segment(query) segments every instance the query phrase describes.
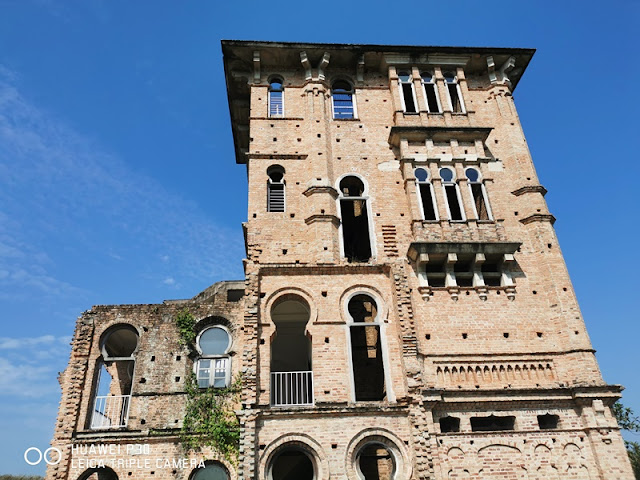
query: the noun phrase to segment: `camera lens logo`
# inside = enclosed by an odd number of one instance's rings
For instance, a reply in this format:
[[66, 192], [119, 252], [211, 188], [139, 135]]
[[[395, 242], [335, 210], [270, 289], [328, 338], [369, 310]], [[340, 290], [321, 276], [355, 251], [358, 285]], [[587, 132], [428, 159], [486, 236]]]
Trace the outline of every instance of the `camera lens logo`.
[[[33, 466], [40, 464], [44, 460], [45, 463], [49, 465], [56, 465], [60, 463], [62, 455], [61, 451], [58, 448], [52, 447], [47, 448], [43, 453], [38, 447], [29, 447], [24, 453], [24, 459], [26, 463]], [[57, 454], [57, 458], [54, 459], [52, 453]]]

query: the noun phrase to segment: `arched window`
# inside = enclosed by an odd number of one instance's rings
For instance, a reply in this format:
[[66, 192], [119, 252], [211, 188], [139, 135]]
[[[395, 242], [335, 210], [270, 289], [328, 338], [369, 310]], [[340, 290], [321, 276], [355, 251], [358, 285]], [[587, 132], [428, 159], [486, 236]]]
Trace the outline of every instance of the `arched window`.
[[363, 479], [368, 480], [394, 480], [396, 477], [396, 461], [392, 452], [384, 444], [375, 442], [376, 443], [368, 443], [358, 450], [356, 457], [356, 464], [357, 470]]
[[437, 86], [435, 81], [435, 77], [429, 72], [421, 72], [421, 80], [423, 88], [423, 92], [425, 97], [425, 102], [429, 113], [441, 113], [442, 109], [441, 108], [440, 100], [437, 91]]
[[268, 107], [269, 117], [273, 118], [282, 117], [284, 116], [284, 87], [282, 77], [274, 77], [269, 81], [268, 102]]
[[267, 212], [285, 212], [285, 184], [284, 177], [285, 171], [283, 167], [279, 165], [272, 165], [267, 170], [268, 179], [267, 190]]
[[231, 336], [226, 328], [220, 325], [215, 325], [204, 329], [197, 337], [196, 342], [197, 349], [200, 354], [200, 358], [196, 364], [196, 374], [199, 388], [206, 388], [211, 387], [218, 388], [224, 388], [230, 384], [231, 366], [230, 358], [228, 354], [232, 343]]
[[356, 118], [355, 97], [354, 87], [348, 82], [344, 80], [336, 80], [332, 86], [332, 97], [333, 119], [351, 119]]
[[340, 193], [339, 202], [341, 221], [341, 225], [343, 253], [349, 262], [368, 262], [372, 255], [367, 199], [364, 195], [364, 184], [361, 179], [354, 175], [350, 175], [345, 177], [340, 181], [339, 186]]
[[464, 171], [468, 180], [469, 189], [473, 200], [473, 206], [476, 219], [481, 220], [492, 220], [492, 215], [487, 196], [486, 188], [482, 180], [480, 172], [474, 168], [468, 168]]
[[449, 216], [449, 220], [454, 221], [465, 221], [466, 219], [462, 205], [459, 188], [456, 179], [454, 170], [448, 167], [442, 167], [439, 172], [442, 183], [443, 191], [445, 203], [447, 207], [447, 211]]
[[449, 100], [450, 107], [452, 112], [457, 113], [464, 113], [466, 112], [464, 104], [462, 97], [460, 86], [456, 75], [450, 72], [444, 74], [446, 83]]
[[372, 297], [366, 294], [358, 294], [350, 298], [347, 305], [348, 313], [351, 319], [349, 327], [354, 388], [356, 401], [377, 401], [384, 400], [387, 394], [385, 380], [384, 364], [382, 350], [381, 323], [378, 317], [378, 305]]
[[315, 470], [313, 462], [308, 453], [301, 448], [294, 446], [287, 446], [274, 456], [273, 460], [269, 468], [269, 480], [313, 480], [315, 476]]
[[114, 325], [106, 331], [100, 343], [102, 358], [98, 361], [94, 392], [93, 408], [90, 419], [90, 428], [95, 429], [121, 428], [127, 426], [135, 363], [134, 355], [138, 345], [139, 337], [137, 330], [133, 326], [126, 324]]
[[197, 468], [193, 470], [189, 480], [229, 480], [230, 476], [228, 471], [225, 466], [218, 462], [210, 461], [206, 461], [204, 468]]
[[417, 183], [417, 192], [422, 214], [422, 218], [425, 220], [438, 220], [438, 215], [436, 206], [435, 195], [430, 179], [429, 172], [423, 168], [417, 168], [415, 171], [415, 175]]
[[398, 74], [398, 78], [401, 96], [403, 111], [409, 113], [417, 113], [417, 103], [414, 88], [413, 79], [409, 73], [405, 71], [403, 71]]

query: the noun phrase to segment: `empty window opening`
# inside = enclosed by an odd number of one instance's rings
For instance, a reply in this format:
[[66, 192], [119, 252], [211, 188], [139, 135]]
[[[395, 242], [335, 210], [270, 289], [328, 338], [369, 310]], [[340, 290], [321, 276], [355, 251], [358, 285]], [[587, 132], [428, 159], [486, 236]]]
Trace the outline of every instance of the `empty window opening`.
[[491, 220], [491, 215], [485, 186], [481, 179], [480, 172], [474, 168], [467, 168], [465, 171], [469, 184], [470, 191], [473, 202], [474, 211], [478, 220]]
[[449, 219], [453, 221], [465, 221], [464, 213], [461, 207], [461, 200], [458, 185], [455, 179], [455, 175], [452, 169], [446, 167], [440, 169], [440, 174], [443, 184], [443, 189], [448, 212], [449, 214]]
[[198, 350], [201, 355], [196, 364], [196, 373], [199, 388], [223, 388], [229, 385], [231, 372], [229, 351], [232, 343], [231, 335], [224, 327], [217, 325], [205, 329], [198, 336], [196, 341]]
[[440, 429], [441, 433], [445, 433], [460, 432], [460, 419], [456, 417], [448, 416], [439, 419]]
[[287, 449], [277, 455], [273, 462], [271, 469], [271, 480], [313, 480], [315, 475], [313, 463], [307, 454], [301, 450], [297, 449]]
[[558, 428], [559, 419], [558, 415], [545, 414], [543, 415], [537, 415], [538, 425], [541, 430], [556, 429]]
[[413, 81], [410, 74], [406, 72], [399, 72], [399, 84], [401, 92], [401, 96], [403, 103], [404, 111], [408, 113], [415, 113], [417, 112], [414, 88]]
[[310, 338], [306, 335], [306, 326], [310, 316], [310, 309], [308, 303], [301, 297], [294, 295], [287, 295], [275, 303], [271, 310], [271, 318], [275, 325], [276, 331], [271, 343], [271, 403], [276, 406], [295, 405], [308, 405], [313, 404], [313, 392], [311, 346]]
[[351, 352], [355, 393], [355, 401], [377, 401], [386, 399], [386, 393], [380, 329], [377, 317], [378, 312], [376, 302], [368, 295], [360, 294], [355, 296], [348, 302], [348, 311], [353, 321], [350, 327], [351, 345]]
[[351, 119], [356, 117], [355, 112], [354, 91], [353, 87], [349, 82], [342, 80], [337, 80], [332, 86], [332, 95], [333, 117], [335, 119]]
[[268, 106], [269, 117], [275, 118], [284, 116], [284, 87], [282, 79], [277, 77], [270, 81], [269, 87], [268, 100], [269, 105]]
[[279, 165], [272, 165], [267, 170], [268, 179], [267, 188], [267, 212], [285, 212], [285, 184], [284, 177], [285, 171], [283, 167]]
[[198, 468], [194, 469], [191, 475], [190, 480], [229, 480], [230, 476], [228, 470], [221, 464], [217, 462], [207, 461], [205, 464], [204, 468]]
[[422, 168], [418, 168], [414, 171], [418, 186], [417, 190], [424, 220], [438, 220], [438, 217], [436, 208], [434, 191], [431, 184], [428, 171]]
[[364, 446], [358, 453], [356, 462], [359, 472], [365, 480], [394, 480], [396, 468], [395, 459], [392, 453], [381, 443], [372, 443]]
[[228, 290], [227, 291], [227, 302], [239, 302], [244, 296], [244, 290], [242, 289], [230, 289]]
[[429, 262], [424, 264], [424, 275], [429, 286], [436, 287], [444, 287], [446, 282], [445, 255], [430, 255]]
[[515, 416], [499, 416], [491, 415], [487, 417], [472, 417], [470, 419], [472, 431], [490, 431], [515, 430]]
[[119, 326], [110, 330], [106, 335], [102, 345], [102, 354], [105, 359], [132, 359], [133, 355], [138, 343], [138, 333], [133, 327], [127, 326]]
[[445, 79], [450, 103], [451, 111], [455, 113], [464, 113], [465, 111], [460, 88], [457, 78], [454, 74], [449, 72], [444, 74]]
[[496, 255], [498, 254], [491, 255], [487, 254], [485, 262], [482, 264], [481, 271], [485, 285], [490, 286], [500, 286], [502, 282], [501, 281], [502, 276], [501, 269], [503, 259], [503, 255]]
[[364, 196], [364, 184], [358, 177], [352, 176], [347, 176], [340, 181], [340, 206], [344, 255], [349, 262], [366, 262], [370, 260], [372, 253], [369, 226], [369, 220], [367, 200]]
[[78, 477], [78, 480], [119, 480], [117, 475], [111, 468], [104, 466], [106, 467], [93, 468], [86, 471]]
[[439, 97], [437, 93], [437, 86], [435, 82], [435, 78], [431, 74], [427, 72], [422, 72], [421, 75], [424, 91], [427, 108], [429, 113], [438, 113], [442, 112]]
[[458, 260], [454, 265], [454, 273], [457, 285], [463, 287], [469, 287], [473, 286], [473, 273], [472, 269], [473, 265], [474, 255], [465, 255], [461, 254], [457, 256]]

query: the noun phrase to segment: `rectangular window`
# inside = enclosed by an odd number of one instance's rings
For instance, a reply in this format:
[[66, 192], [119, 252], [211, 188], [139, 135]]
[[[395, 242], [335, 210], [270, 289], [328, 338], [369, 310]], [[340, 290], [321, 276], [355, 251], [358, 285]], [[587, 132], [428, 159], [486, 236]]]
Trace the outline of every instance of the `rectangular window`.
[[201, 359], [198, 361], [197, 374], [198, 387], [202, 388], [214, 387], [217, 388], [223, 388], [228, 385], [229, 375], [229, 358], [225, 357], [219, 357], [221, 358]]
[[430, 113], [439, 113], [441, 112], [436, 90], [436, 85], [433, 83], [424, 83], [425, 94], [428, 111]]
[[284, 117], [284, 112], [283, 91], [269, 91], [269, 117]]
[[333, 99], [333, 109], [334, 119], [352, 119], [355, 117], [354, 112], [353, 98], [351, 93], [338, 93], [334, 92], [332, 97]]
[[452, 112], [457, 113], [464, 113], [464, 111], [461, 100], [459, 94], [459, 89], [457, 83], [447, 83], [447, 86], [451, 103]]
[[487, 417], [471, 417], [470, 421], [471, 423], [471, 428], [473, 432], [480, 431], [492, 431], [515, 430], [515, 416], [498, 416], [492, 415]]
[[464, 219], [458, 195], [458, 189], [456, 184], [451, 184], [447, 185], [444, 185], [445, 194], [449, 211], [450, 216], [450, 220], [455, 221], [463, 221]]
[[267, 212], [285, 212], [285, 192], [284, 187], [286, 186], [282, 183], [268, 183], [268, 199]]
[[424, 220], [437, 220], [437, 216], [433, 199], [431, 184], [425, 183], [420, 183], [419, 186], [421, 201], [423, 210]]
[[401, 83], [403, 97], [405, 109], [405, 112], [410, 113], [416, 113], [417, 111], [413, 93], [413, 83]]
[[485, 196], [483, 185], [479, 183], [471, 183], [470, 186], [477, 218], [479, 220], [490, 220], [490, 217]]

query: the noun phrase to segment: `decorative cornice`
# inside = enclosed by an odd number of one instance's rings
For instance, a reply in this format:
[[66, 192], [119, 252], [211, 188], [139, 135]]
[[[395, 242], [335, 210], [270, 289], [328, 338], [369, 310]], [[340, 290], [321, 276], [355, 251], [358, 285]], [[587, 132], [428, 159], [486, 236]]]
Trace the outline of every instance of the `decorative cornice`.
[[319, 214], [309, 216], [304, 220], [307, 225], [318, 222], [328, 222], [333, 223], [337, 228], [340, 224], [340, 220], [337, 216], [333, 215]]
[[556, 220], [554, 216], [550, 214], [542, 214], [534, 214], [524, 218], [520, 220], [521, 223], [526, 225], [535, 222], [547, 222], [553, 225]]

